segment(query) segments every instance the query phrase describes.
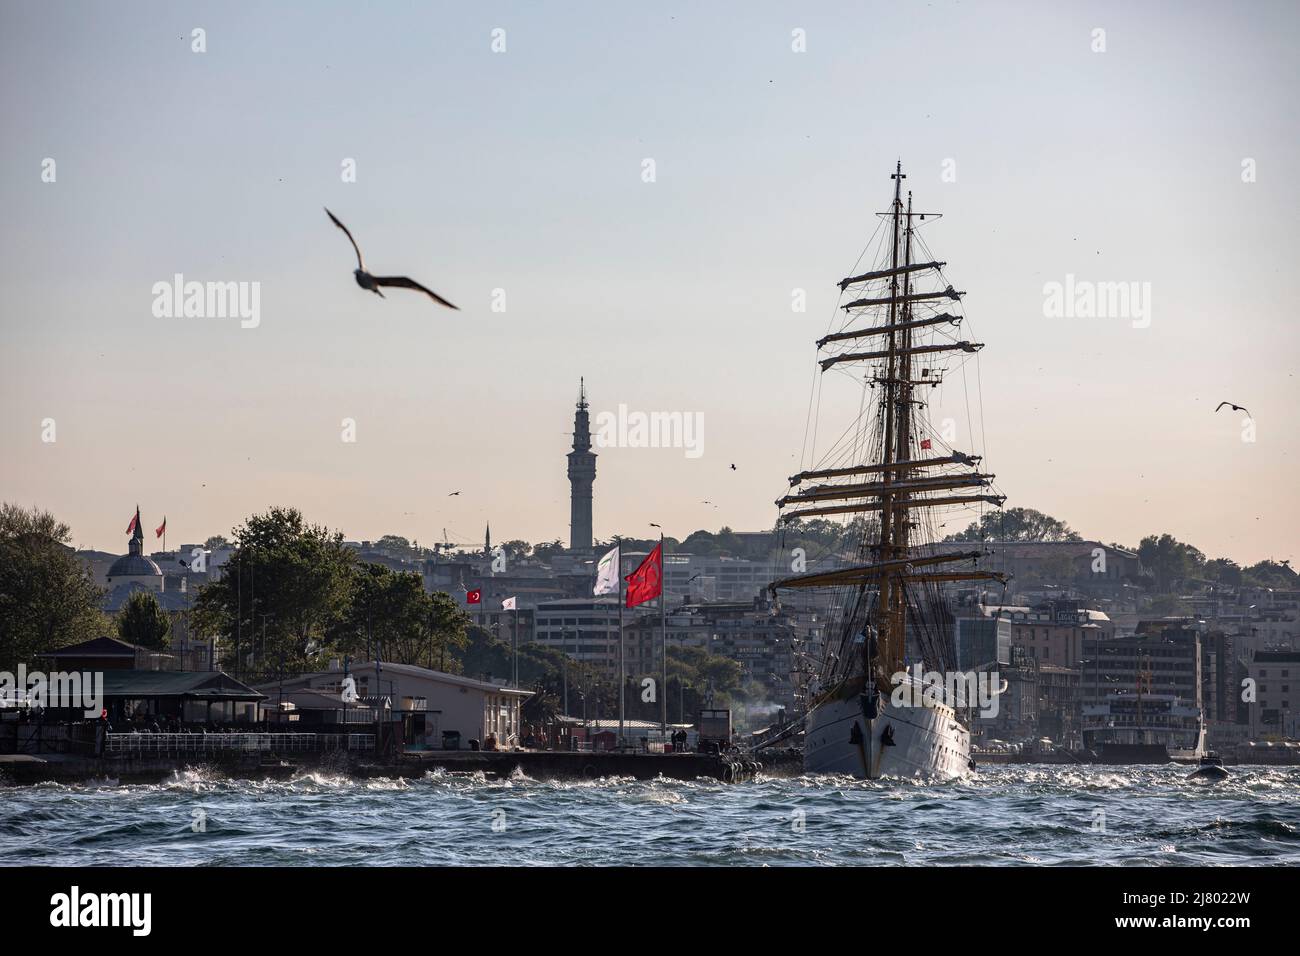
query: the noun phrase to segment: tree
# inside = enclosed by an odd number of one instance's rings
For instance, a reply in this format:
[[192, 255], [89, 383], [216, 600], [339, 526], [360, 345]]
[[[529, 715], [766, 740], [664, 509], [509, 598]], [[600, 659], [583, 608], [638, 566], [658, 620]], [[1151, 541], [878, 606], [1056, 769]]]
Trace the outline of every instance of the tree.
[[1228, 585], [1237, 586], [1242, 583], [1242, 570], [1236, 562], [1226, 558], [1217, 558], [1206, 562], [1203, 571], [1205, 578], [1210, 581]]
[[533, 549], [533, 556], [545, 563], [549, 563], [552, 558], [557, 554], [562, 553], [565, 549], [563, 543], [558, 539], [551, 542], [536, 545]]
[[528, 542], [519, 539], [515, 539], [504, 542], [500, 546], [505, 554], [512, 559], [521, 558], [526, 557], [533, 548]]
[[208, 537], [203, 545], [205, 549], [211, 551], [228, 548], [230, 544], [227, 538], [222, 535], [216, 535]]
[[164, 650], [169, 644], [168, 636], [171, 629], [171, 621], [151, 591], [133, 591], [117, 616], [116, 623], [119, 638], [128, 643], [155, 650]]
[[252, 668], [252, 677], [272, 678], [282, 666], [286, 674], [314, 668], [328, 653], [328, 634], [348, 609], [353, 583], [354, 553], [344, 545], [341, 534], [307, 523], [298, 509], [273, 507], [265, 514], [251, 516], [243, 527], [231, 531], [237, 545], [221, 578], [201, 588], [192, 620], [198, 632], [220, 637], [223, 652], [239, 672]]
[[787, 525], [782, 540], [774, 536], [764, 548], [764, 553], [755, 559], [760, 559], [773, 556], [772, 551], [779, 540], [782, 544], [782, 557], [788, 556], [796, 547], [803, 549], [809, 566], [826, 556], [848, 552], [855, 553], [862, 542], [867, 539], [875, 540], [879, 533], [878, 519], [868, 519], [860, 515], [843, 524], [821, 518], [794, 520]]
[[1271, 559], [1259, 562], [1243, 570], [1242, 577], [1245, 584], [1258, 587], [1268, 587], [1280, 589], [1293, 589], [1297, 587], [1297, 574], [1290, 566], [1289, 559], [1277, 563]]
[[68, 543], [71, 538], [70, 528], [49, 513], [6, 503], [0, 505], [0, 669], [14, 671], [19, 663], [34, 664], [34, 655], [93, 637], [103, 621], [98, 606], [102, 593]]
[[1033, 509], [1013, 508], [988, 512], [972, 523], [963, 531], [947, 536], [945, 541], [1011, 541], [1026, 542], [1041, 541], [1045, 542], [1080, 541], [1082, 537], [1071, 529], [1066, 523]]
[[[703, 706], [711, 690], [715, 707], [725, 707], [744, 702], [748, 696], [742, 685], [742, 669], [738, 662], [724, 656], [711, 654], [702, 648], [668, 646], [668, 676], [666, 689], [670, 719], [676, 720], [678, 716], [689, 723]], [[643, 714], [635, 707], [638, 716], [657, 720], [658, 712]]]
[[470, 619], [448, 595], [442, 592], [426, 593], [420, 574], [413, 572], [397, 572], [379, 564], [365, 564], [352, 570], [353, 583], [349, 605], [333, 635], [338, 650], [358, 656], [443, 670], [447, 663], [449, 649], [464, 647]]
[[1155, 580], [1155, 590], [1159, 593], [1169, 593], [1185, 579], [1198, 574], [1205, 562], [1204, 554], [1192, 546], [1181, 542], [1166, 533], [1158, 536], [1153, 535], [1143, 538], [1139, 544], [1138, 555], [1143, 568], [1151, 572]]

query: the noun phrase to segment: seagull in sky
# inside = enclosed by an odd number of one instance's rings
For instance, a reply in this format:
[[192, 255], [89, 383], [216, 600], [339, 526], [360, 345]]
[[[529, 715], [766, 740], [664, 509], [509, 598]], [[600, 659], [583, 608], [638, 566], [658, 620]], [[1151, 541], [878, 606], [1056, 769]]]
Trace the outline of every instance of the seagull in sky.
[[358, 261], [358, 269], [353, 271], [357, 284], [362, 288], [373, 292], [381, 297], [385, 297], [379, 287], [394, 287], [411, 289], [425, 293], [436, 302], [449, 308], [459, 310], [456, 306], [426, 287], [407, 277], [399, 276], [376, 276], [367, 271], [358, 245], [346, 226], [326, 208], [327, 214], [332, 222], [347, 235], [356, 253]]
[[462, 493], [459, 490], [448, 494], [448, 496], [458, 496]]
[[1253, 417], [1249, 411], [1242, 406], [1237, 405], [1230, 402], [1225, 401], [1220, 403], [1218, 407], [1216, 407], [1215, 412], [1221, 410], [1225, 405], [1236, 411], [1244, 411], [1248, 416]]

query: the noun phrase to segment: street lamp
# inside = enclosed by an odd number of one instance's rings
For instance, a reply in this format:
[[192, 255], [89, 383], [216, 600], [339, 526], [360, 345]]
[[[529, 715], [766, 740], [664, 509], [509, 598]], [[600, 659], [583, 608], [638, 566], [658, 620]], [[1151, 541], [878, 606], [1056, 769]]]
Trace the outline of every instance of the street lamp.
[[666, 562], [663, 551], [664, 539], [662, 527], [656, 523], [650, 522], [651, 527], [659, 528], [660, 532], [659, 548], [660, 552], [660, 599], [661, 621], [661, 684], [660, 688], [661, 712], [661, 738], [667, 739], [667, 649], [666, 610], [667, 598], [666, 575]]

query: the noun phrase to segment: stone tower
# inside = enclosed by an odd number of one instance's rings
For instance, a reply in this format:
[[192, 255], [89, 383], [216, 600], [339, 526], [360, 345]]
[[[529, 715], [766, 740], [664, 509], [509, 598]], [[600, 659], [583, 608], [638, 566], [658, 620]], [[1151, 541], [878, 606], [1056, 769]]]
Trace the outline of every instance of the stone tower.
[[586, 553], [592, 551], [592, 489], [596, 473], [596, 454], [591, 451], [591, 439], [589, 422], [588, 405], [585, 395], [585, 383], [580, 379], [580, 392], [574, 420], [573, 449], [568, 455], [568, 475], [571, 485], [571, 516], [570, 551]]

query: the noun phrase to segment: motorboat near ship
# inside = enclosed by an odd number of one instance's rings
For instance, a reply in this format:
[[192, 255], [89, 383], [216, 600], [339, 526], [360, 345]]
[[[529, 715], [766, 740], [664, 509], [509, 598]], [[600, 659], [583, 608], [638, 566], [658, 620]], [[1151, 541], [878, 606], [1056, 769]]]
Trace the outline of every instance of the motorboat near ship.
[[1208, 753], [1201, 758], [1199, 767], [1188, 775], [1187, 779], [1205, 782], [1216, 782], [1227, 779], [1230, 775], [1224, 766], [1221, 758], [1216, 753]]

